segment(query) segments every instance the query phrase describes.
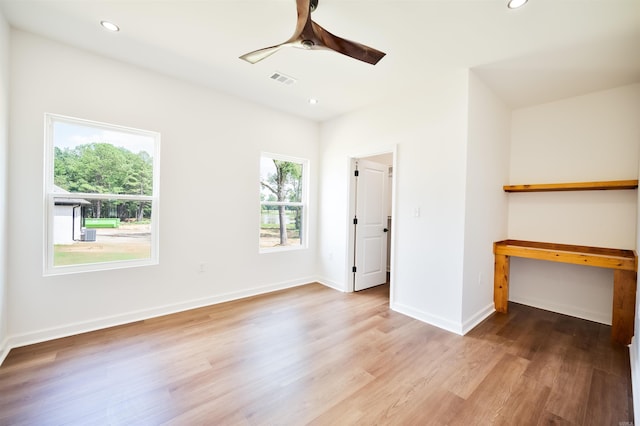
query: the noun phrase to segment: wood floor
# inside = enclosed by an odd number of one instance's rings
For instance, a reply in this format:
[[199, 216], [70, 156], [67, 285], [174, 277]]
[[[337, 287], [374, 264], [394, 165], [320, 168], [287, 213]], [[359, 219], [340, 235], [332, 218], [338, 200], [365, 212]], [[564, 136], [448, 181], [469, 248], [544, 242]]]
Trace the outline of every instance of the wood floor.
[[388, 310], [388, 285], [353, 294], [345, 294], [315, 284], [12, 350], [0, 370], [0, 425], [199, 425], [376, 425], [627, 425], [633, 421], [628, 348], [609, 344], [610, 327], [511, 303], [509, 315], [495, 314], [463, 338]]

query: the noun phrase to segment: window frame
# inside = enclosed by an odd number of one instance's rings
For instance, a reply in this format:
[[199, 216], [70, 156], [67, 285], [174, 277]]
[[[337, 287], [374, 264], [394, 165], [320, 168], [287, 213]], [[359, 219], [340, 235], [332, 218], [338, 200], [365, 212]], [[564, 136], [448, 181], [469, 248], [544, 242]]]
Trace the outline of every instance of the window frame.
[[[309, 245], [308, 229], [309, 217], [309, 209], [308, 194], [310, 169], [310, 163], [308, 159], [266, 152], [261, 152], [259, 159], [259, 181], [262, 173], [262, 159], [276, 160], [302, 164], [302, 181], [301, 202], [295, 202], [262, 201], [260, 195], [263, 189], [259, 186], [258, 200], [260, 208], [258, 210], [258, 246], [260, 254], [267, 253], [273, 253], [287, 251], [308, 249]], [[298, 245], [294, 245], [267, 247], [260, 246], [260, 233], [262, 222], [262, 205], [302, 207], [302, 221], [300, 227], [300, 231], [303, 237]]]
[[[44, 215], [43, 252], [43, 276], [50, 276], [118, 269], [154, 265], [159, 264], [159, 233], [160, 181], [160, 133], [156, 132], [73, 117], [50, 113], [44, 113], [44, 130], [45, 136], [43, 206]], [[152, 172], [152, 195], [109, 194], [103, 193], [83, 193], [79, 192], [63, 193], [55, 191], [54, 178], [55, 149], [54, 140], [54, 126], [57, 122], [99, 129], [149, 137], [153, 139], [154, 146]], [[142, 259], [124, 260], [54, 266], [54, 241], [55, 199], [78, 199], [140, 201], [151, 203], [150, 246], [150, 257]]]

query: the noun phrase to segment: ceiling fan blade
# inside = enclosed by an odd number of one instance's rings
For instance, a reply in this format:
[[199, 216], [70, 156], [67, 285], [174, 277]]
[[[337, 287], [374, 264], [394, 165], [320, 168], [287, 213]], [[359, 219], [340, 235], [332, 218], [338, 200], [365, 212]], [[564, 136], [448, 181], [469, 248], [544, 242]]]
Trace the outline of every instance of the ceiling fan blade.
[[339, 37], [326, 30], [318, 24], [312, 21], [313, 29], [315, 36], [321, 43], [325, 47], [329, 49], [353, 58], [373, 65], [376, 64], [387, 54], [378, 50], [368, 46]]
[[311, 0], [296, 0], [297, 6], [297, 20], [295, 32], [287, 41], [279, 45], [269, 47], [250, 52], [239, 57], [242, 59], [253, 64], [254, 64], [266, 58], [279, 50], [283, 47], [292, 46], [300, 47], [303, 39], [303, 32], [312, 34], [313, 32], [312, 27], [311, 29], [312, 22], [310, 18], [311, 8]]
[[297, 8], [297, 20], [296, 29], [293, 36], [288, 40], [291, 41], [299, 39], [305, 28], [311, 24], [311, 0], [296, 0]]
[[284, 44], [269, 47], [250, 52], [243, 55], [239, 57], [239, 58], [244, 60], [252, 64], [254, 64], [264, 59], [273, 54], [279, 50], [287, 44], [283, 43]]

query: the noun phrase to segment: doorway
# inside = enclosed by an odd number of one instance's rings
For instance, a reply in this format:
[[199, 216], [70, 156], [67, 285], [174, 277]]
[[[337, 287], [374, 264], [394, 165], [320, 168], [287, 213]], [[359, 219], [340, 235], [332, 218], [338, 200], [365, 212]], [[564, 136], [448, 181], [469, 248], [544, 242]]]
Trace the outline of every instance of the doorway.
[[393, 175], [394, 153], [388, 152], [380, 154], [359, 157], [351, 159], [352, 175], [350, 198], [350, 209], [351, 225], [349, 253], [353, 255], [352, 280], [352, 291], [358, 291], [390, 283], [392, 259], [392, 221]]

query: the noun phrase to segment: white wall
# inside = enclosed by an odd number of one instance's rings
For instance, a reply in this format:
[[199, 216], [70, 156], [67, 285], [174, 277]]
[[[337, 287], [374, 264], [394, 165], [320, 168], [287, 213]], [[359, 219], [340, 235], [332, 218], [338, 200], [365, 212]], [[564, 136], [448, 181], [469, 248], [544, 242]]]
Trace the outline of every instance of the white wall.
[[[391, 267], [392, 295], [392, 308], [451, 331], [461, 332], [461, 308], [464, 232], [464, 210], [466, 162], [468, 70], [448, 70], [425, 75], [424, 84], [394, 98], [322, 124], [321, 171], [322, 181], [319, 200], [320, 236], [319, 257], [322, 282], [347, 291], [349, 287], [350, 255], [346, 253], [349, 231], [348, 202], [349, 158], [388, 151], [398, 144], [394, 174], [396, 180], [392, 235], [396, 245]], [[420, 208], [420, 217], [414, 217], [415, 208]]]
[[[514, 184], [635, 179], [638, 175], [640, 127], [640, 85], [636, 84], [514, 111], [512, 117], [510, 173], [510, 183]], [[509, 194], [509, 238], [630, 249], [636, 249], [637, 190], [621, 191], [600, 191]], [[611, 270], [512, 258], [510, 282], [510, 300], [604, 323], [610, 325], [613, 275]]]
[[[313, 281], [316, 269], [315, 233], [319, 126], [313, 122], [280, 113], [219, 93], [98, 56], [20, 31], [13, 31], [11, 39], [11, 156], [9, 212], [10, 218], [9, 316], [11, 342], [13, 346], [182, 309]], [[49, 277], [42, 277], [43, 211], [43, 116], [45, 112], [60, 114], [161, 132], [160, 262], [159, 266]], [[310, 249], [259, 255], [258, 250], [259, 197], [259, 155], [262, 150], [309, 159], [311, 172]], [[205, 273], [198, 273], [200, 263], [205, 263]]]
[[494, 270], [493, 242], [507, 238], [507, 227], [508, 199], [502, 188], [508, 181], [509, 172], [510, 126], [511, 114], [506, 105], [471, 71], [469, 82], [469, 112], [466, 187], [464, 259], [462, 314], [463, 331], [468, 331], [494, 310], [493, 295], [493, 276]]
[[9, 27], [4, 17], [0, 11], [0, 364], [8, 352], [8, 318], [7, 249], [7, 233], [8, 229], [7, 204], [8, 197], [7, 170], [9, 165], [8, 156], [9, 78], [9, 46], [10, 32]]

